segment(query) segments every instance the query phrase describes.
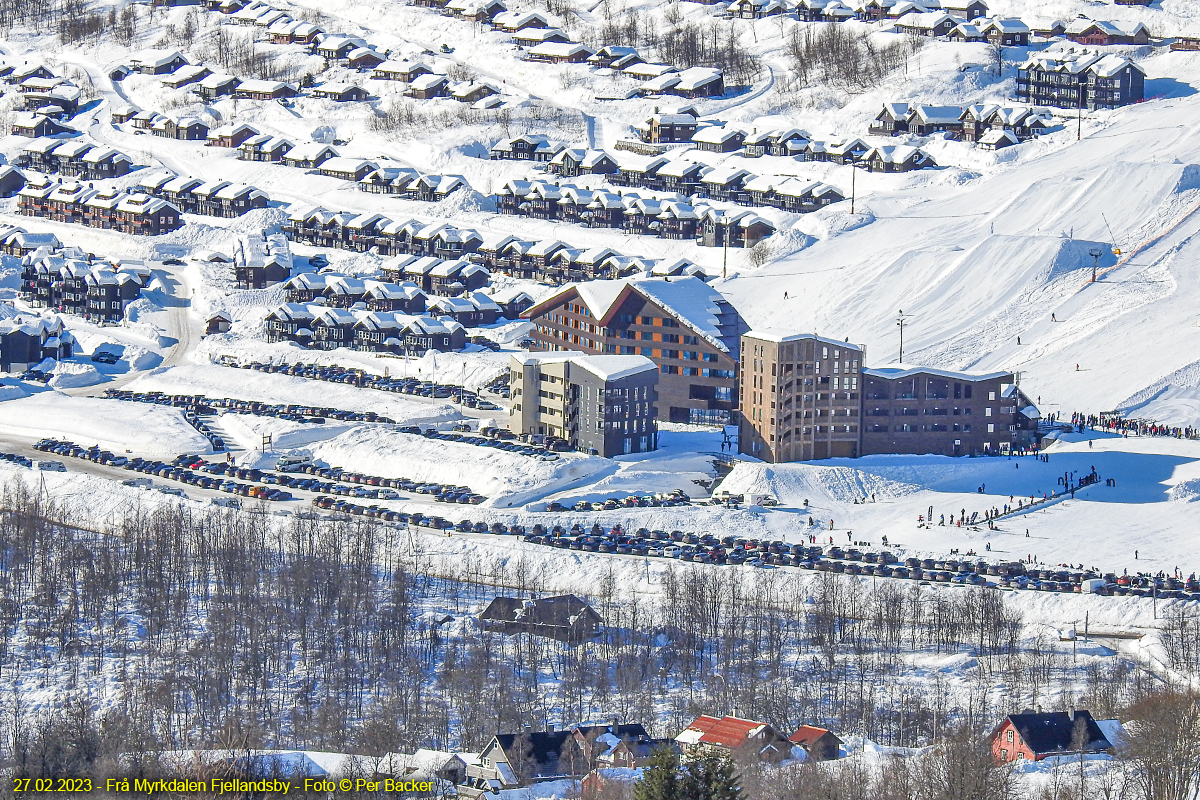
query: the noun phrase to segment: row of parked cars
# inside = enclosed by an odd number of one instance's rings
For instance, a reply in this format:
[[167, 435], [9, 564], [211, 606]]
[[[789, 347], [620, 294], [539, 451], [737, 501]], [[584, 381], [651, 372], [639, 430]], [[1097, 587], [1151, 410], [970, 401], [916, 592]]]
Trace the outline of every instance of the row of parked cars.
[[456, 431], [442, 432], [432, 429], [427, 429], [423, 435], [427, 438], [445, 441], [452, 441], [511, 452], [545, 461], [554, 461], [559, 459], [559, 454], [545, 448], [526, 444], [504, 438], [479, 435], [474, 435], [468, 432]]
[[[308, 485], [299, 487], [313, 491], [336, 495], [367, 497], [375, 499], [399, 499], [396, 490], [423, 495], [431, 495], [435, 501], [469, 504], [480, 504], [487, 498], [475, 492], [469, 487], [411, 480], [403, 477], [390, 478], [347, 471], [340, 467], [322, 466], [305, 457], [283, 456], [276, 464], [277, 471], [314, 476], [317, 480], [307, 481]], [[347, 482], [358, 486], [346, 486]]]
[[322, 424], [328, 419], [335, 419], [340, 421], [394, 423], [393, 419], [371, 412], [354, 412], [326, 407], [308, 406], [293, 404], [280, 404], [224, 398], [210, 398], [203, 395], [169, 395], [158, 391], [142, 392], [108, 389], [104, 395], [112, 399], [157, 404], [188, 409], [192, 414], [199, 415], [215, 414], [218, 409], [238, 413], [273, 417], [298, 422]]
[[534, 525], [527, 535], [520, 526], [489, 525], [464, 521], [453, 527], [457, 531], [498, 534], [519, 533], [526, 542], [571, 550], [667, 558], [718, 565], [785, 566], [844, 574], [909, 579], [925, 583], [983, 586], [990, 584], [988, 576], [996, 576], [998, 587], [1049, 592], [1155, 596], [1200, 600], [1200, 581], [1108, 574], [1101, 576], [1090, 570], [1027, 570], [1023, 563], [975, 560], [907, 558], [902, 564], [891, 551], [799, 544], [729, 536], [719, 539], [713, 535], [645, 529], [627, 532], [619, 525], [607, 529], [596, 523], [589, 530], [578, 524], [571, 527]]
[[43, 439], [34, 444], [36, 450], [92, 461], [97, 463], [164, 478], [205, 489], [211, 489], [247, 497], [256, 497], [273, 501], [281, 501], [293, 499], [289, 492], [269, 487], [240, 483], [228, 478], [205, 475], [194, 470], [197, 466], [205, 462], [197, 456], [179, 456], [172, 462], [113, 454], [96, 446], [86, 448], [69, 441], [50, 439]]
[[33, 466], [33, 461], [29, 458], [25, 456], [17, 454], [2, 452], [0, 452], [0, 460], [8, 461], [25, 467], [32, 468]]
[[606, 511], [624, 508], [653, 507], [671, 507], [691, 504], [690, 496], [678, 489], [668, 493], [664, 492], [648, 494], [639, 496], [633, 495], [619, 498], [613, 497], [598, 501], [590, 501], [582, 500], [576, 503], [569, 508], [563, 504], [556, 501], [547, 504], [546, 511], [551, 512], [563, 512], [570, 511], [581, 512]]
[[214, 452], [225, 452], [226, 448], [223, 438], [218, 434], [210, 429], [208, 425], [200, 418], [196, 411], [192, 409], [187, 409], [184, 414], [186, 421], [191, 425], [207, 439]]
[[226, 361], [229, 365], [271, 373], [277, 373], [351, 385], [361, 388], [369, 388], [430, 398], [452, 400], [472, 408], [491, 411], [500, 410], [500, 407], [481, 397], [475, 392], [460, 386], [447, 385], [408, 377], [388, 377], [375, 375], [360, 369], [337, 366], [326, 366], [302, 363], [282, 364], [251, 362], [243, 364]]
[[331, 511], [342, 515], [367, 517], [414, 527], [423, 527], [439, 531], [453, 529], [455, 525], [441, 516], [423, 514], [418, 512], [403, 512], [383, 508], [377, 504], [365, 505], [355, 503], [350, 500], [323, 495], [313, 498], [312, 503], [315, 507]]

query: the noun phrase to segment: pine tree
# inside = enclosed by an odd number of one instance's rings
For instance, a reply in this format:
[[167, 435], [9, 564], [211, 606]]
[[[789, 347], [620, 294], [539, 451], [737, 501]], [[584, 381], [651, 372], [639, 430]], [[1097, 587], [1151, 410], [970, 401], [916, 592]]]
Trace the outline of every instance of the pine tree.
[[691, 763], [681, 781], [679, 796], [680, 800], [742, 800], [742, 791], [739, 784], [739, 777], [729, 756], [709, 751]]
[[677, 771], [675, 754], [669, 748], [660, 748], [654, 752], [644, 767], [641, 779], [634, 785], [633, 800], [680, 800], [680, 781]]

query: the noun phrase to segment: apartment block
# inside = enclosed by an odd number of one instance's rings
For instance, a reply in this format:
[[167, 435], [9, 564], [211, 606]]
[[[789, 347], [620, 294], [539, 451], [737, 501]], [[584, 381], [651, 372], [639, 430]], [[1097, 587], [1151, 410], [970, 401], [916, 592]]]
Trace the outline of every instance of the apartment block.
[[657, 410], [658, 365], [641, 355], [589, 355], [579, 351], [514, 355], [510, 361], [510, 430], [516, 433], [554, 437], [567, 441], [573, 449], [606, 457], [656, 450], [658, 445]]
[[760, 329], [743, 334], [741, 346], [741, 375], [739, 429], [739, 448], [741, 452], [771, 463], [841, 457], [857, 457], [860, 453], [860, 388], [865, 350], [860, 346], [819, 336], [772, 329]]

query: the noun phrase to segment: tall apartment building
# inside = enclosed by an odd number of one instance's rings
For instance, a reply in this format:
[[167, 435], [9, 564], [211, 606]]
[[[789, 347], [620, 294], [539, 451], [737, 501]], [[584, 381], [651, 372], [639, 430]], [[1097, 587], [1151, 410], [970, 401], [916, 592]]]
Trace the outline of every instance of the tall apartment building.
[[656, 450], [658, 444], [656, 384], [659, 376], [658, 367], [648, 358], [638, 355], [591, 355], [569, 352], [513, 355], [510, 361], [510, 430], [517, 433], [551, 436], [566, 440], [574, 449], [607, 457]]
[[742, 339], [741, 391], [739, 423], [739, 447], [742, 452], [768, 462], [814, 460], [837, 457], [857, 457], [860, 453], [860, 384], [864, 349], [860, 346], [809, 334], [800, 334], [773, 329], [760, 329], [745, 334]]
[[1040, 413], [1007, 372], [958, 372], [903, 365], [867, 369], [863, 364], [864, 348], [810, 334], [767, 329], [749, 332], [742, 338], [741, 411], [739, 418], [739, 451], [771, 463], [877, 454], [937, 454], [950, 456], [998, 454], [1034, 444]]
[[696, 277], [683, 278], [607, 280], [568, 285], [521, 315], [534, 323], [533, 349], [541, 351], [573, 350], [589, 354], [640, 355], [651, 359], [659, 369], [658, 395], [663, 418], [673, 422], [705, 424], [730, 424], [737, 405], [737, 375], [741, 335], [747, 327], [732, 305], [718, 292]]

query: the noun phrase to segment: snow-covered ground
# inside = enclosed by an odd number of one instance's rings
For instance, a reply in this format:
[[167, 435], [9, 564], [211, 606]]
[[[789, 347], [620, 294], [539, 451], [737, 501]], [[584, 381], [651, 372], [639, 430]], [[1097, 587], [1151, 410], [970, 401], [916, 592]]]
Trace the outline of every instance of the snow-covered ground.
[[68, 439], [84, 446], [95, 444], [117, 453], [132, 452], [141, 455], [161, 457], [184, 453], [211, 452], [209, 442], [185, 420], [182, 410], [158, 406], [147, 406], [90, 397], [74, 397], [55, 392], [43, 392], [33, 396], [0, 402], [0, 436], [7, 434], [25, 438], [51, 437]]

